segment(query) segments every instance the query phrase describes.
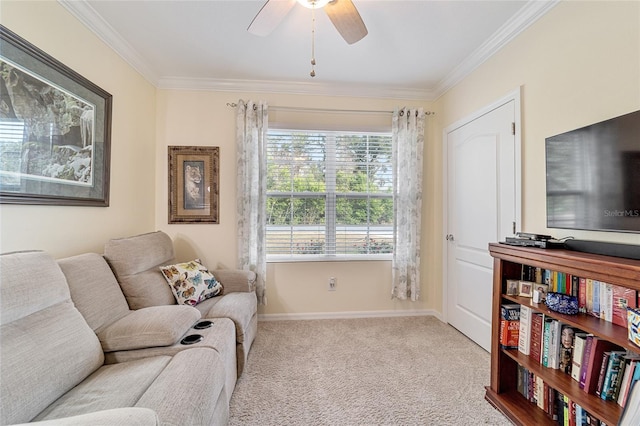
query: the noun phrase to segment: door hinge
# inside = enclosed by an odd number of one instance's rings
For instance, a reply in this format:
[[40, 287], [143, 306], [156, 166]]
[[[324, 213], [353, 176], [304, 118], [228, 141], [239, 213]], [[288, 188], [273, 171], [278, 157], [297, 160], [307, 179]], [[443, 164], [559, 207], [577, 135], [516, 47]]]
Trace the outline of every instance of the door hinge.
[[516, 233], [516, 223], [514, 220], [512, 223], [512, 234], [515, 235]]
[[516, 133], [516, 123], [514, 122], [512, 122], [512, 135], [515, 135]]

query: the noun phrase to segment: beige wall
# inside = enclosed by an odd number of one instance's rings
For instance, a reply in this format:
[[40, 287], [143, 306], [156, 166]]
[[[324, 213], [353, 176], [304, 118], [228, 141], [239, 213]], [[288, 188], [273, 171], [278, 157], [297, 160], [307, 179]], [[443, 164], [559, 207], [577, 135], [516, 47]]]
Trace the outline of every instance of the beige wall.
[[155, 165], [153, 159], [155, 148], [155, 89], [82, 24], [54, 0], [36, 2], [3, 0], [0, 5], [0, 23], [113, 95], [113, 119], [111, 145], [111, 194], [109, 207], [63, 207], [0, 205], [0, 252], [29, 249], [44, 249], [57, 258], [89, 251], [101, 252], [105, 241], [110, 238], [154, 230], [155, 196]]
[[546, 137], [640, 109], [640, 2], [584, 1], [562, 2], [455, 87], [437, 101], [443, 128], [469, 115], [474, 111], [500, 98], [518, 87], [522, 87], [523, 231], [552, 234], [557, 237], [574, 236], [574, 238], [640, 244], [640, 235], [603, 232], [574, 231], [546, 228], [545, 197], [545, 163], [544, 142]]
[[[428, 120], [424, 178], [422, 300], [416, 303], [393, 301], [390, 297], [390, 262], [333, 262], [268, 264], [268, 305], [259, 309], [266, 314], [304, 314], [362, 311], [441, 311], [442, 243], [442, 129], [522, 86], [523, 158], [523, 231], [548, 232], [561, 237], [565, 233], [545, 229], [544, 194], [544, 137], [640, 108], [640, 2], [563, 2], [434, 103], [350, 98], [241, 93], [156, 90], [56, 2], [1, 1], [0, 22], [114, 95], [111, 176], [111, 205], [107, 208], [51, 207], [0, 205], [0, 251], [41, 248], [58, 257], [89, 251], [100, 251], [106, 239], [160, 229], [174, 237], [178, 254], [183, 259], [199, 256], [210, 266], [234, 267], [236, 259], [235, 226], [235, 144], [234, 110], [225, 105], [240, 98], [266, 100], [270, 105], [321, 108], [390, 110], [397, 105], [423, 106], [438, 113]], [[167, 149], [168, 145], [219, 145], [221, 156], [220, 225], [167, 225]], [[640, 243], [638, 234], [572, 232], [578, 238]], [[324, 124], [345, 120], [339, 127], [358, 121], [362, 127], [382, 127], [381, 117], [342, 116], [328, 118]], [[271, 121], [291, 126], [314, 122], [308, 115], [271, 112]], [[327, 292], [327, 277], [338, 277], [338, 291]]]
[[[179, 257], [184, 260], [198, 256], [209, 266], [234, 267], [236, 263], [235, 182], [235, 110], [225, 105], [240, 99], [264, 100], [273, 107], [322, 108], [390, 111], [398, 105], [422, 106], [429, 110], [430, 104], [404, 101], [310, 96], [160, 90], [158, 94], [157, 149], [156, 156], [158, 208], [156, 212], [156, 226], [171, 235], [176, 242]], [[440, 258], [438, 250], [433, 250], [428, 237], [423, 244], [423, 253], [428, 253], [423, 262], [422, 300], [416, 303], [393, 301], [390, 296], [391, 267], [389, 261], [269, 263], [267, 291], [268, 304], [259, 310], [264, 314], [307, 314], [406, 310], [423, 311], [439, 306], [435, 291], [440, 286], [437, 280]], [[167, 225], [167, 149], [168, 145], [208, 145], [220, 147], [220, 225]], [[340, 128], [381, 130], [390, 128], [390, 115], [295, 113], [274, 109], [269, 114], [270, 124], [283, 127], [314, 128]], [[439, 226], [437, 211], [429, 207], [437, 189], [433, 184], [439, 159], [432, 154], [433, 144], [428, 142], [426, 148], [425, 202], [423, 228], [429, 233]], [[329, 293], [327, 280], [330, 276], [337, 277], [337, 290]], [[430, 133], [435, 134], [437, 127], [434, 119], [428, 119]]]

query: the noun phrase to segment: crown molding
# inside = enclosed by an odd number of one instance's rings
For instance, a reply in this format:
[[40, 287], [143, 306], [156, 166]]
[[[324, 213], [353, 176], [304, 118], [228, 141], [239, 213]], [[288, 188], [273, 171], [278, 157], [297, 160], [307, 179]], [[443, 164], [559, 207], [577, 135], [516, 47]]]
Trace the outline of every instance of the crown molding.
[[522, 9], [500, 28], [487, 40], [441, 81], [435, 90], [437, 99], [461, 81], [525, 30], [559, 3], [561, 0], [547, 0], [543, 1], [535, 0], [530, 0]]
[[277, 93], [307, 95], [341, 96], [371, 98], [383, 98], [411, 100], [426, 100], [434, 98], [434, 93], [428, 90], [412, 88], [392, 87], [383, 87], [377, 86], [329, 83], [258, 80], [227, 79], [168, 77], [159, 79], [157, 87], [161, 89], [240, 92], [263, 93]]
[[153, 85], [157, 86], [158, 77], [146, 63], [143, 56], [137, 51], [109, 24], [93, 9], [89, 3], [84, 0], [57, 0], [61, 5], [88, 28], [121, 57], [148, 81]]
[[122, 37], [84, 0], [56, 0], [118, 54], [156, 88], [164, 89], [269, 93], [279, 93], [309, 95], [344, 96], [354, 97], [432, 101], [437, 99], [461, 81], [483, 63], [559, 3], [560, 0], [531, 0], [495, 33], [432, 89], [398, 87], [381, 87], [377, 85], [362, 85], [309, 82], [200, 78], [168, 77], [160, 77], [146, 63], [143, 56], [137, 51]]

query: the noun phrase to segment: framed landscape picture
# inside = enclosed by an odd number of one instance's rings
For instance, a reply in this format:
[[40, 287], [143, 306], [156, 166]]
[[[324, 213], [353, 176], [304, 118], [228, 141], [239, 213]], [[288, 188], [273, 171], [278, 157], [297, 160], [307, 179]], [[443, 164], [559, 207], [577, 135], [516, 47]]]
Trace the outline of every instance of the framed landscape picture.
[[108, 93], [0, 24], [0, 145], [0, 203], [94, 206], [109, 206], [110, 143], [112, 96]]
[[187, 146], [169, 146], [169, 219], [169, 223], [204, 223], [215, 224], [219, 223], [218, 203], [219, 199], [219, 147]]

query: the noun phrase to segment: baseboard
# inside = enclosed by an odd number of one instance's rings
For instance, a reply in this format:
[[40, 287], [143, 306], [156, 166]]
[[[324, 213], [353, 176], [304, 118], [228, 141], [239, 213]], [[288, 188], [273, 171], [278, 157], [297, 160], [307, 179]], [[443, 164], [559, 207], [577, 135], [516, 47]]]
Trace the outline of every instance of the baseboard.
[[376, 318], [391, 317], [426, 316], [432, 316], [444, 322], [440, 312], [433, 310], [390, 310], [388, 311], [357, 311], [335, 312], [301, 313], [267, 314], [258, 314], [258, 321], [303, 320], [332, 319]]

